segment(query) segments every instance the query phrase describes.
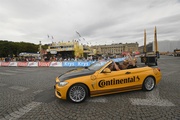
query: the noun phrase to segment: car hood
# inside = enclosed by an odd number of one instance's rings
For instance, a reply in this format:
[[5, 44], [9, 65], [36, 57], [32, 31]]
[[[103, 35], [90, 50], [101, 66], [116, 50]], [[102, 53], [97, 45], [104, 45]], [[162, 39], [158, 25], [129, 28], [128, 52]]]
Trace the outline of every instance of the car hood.
[[79, 70], [76, 69], [68, 71], [67, 72], [59, 76], [59, 80], [62, 82], [69, 79], [74, 78], [80, 77], [83, 76], [91, 75], [95, 73], [95, 71], [87, 69], [81, 69]]

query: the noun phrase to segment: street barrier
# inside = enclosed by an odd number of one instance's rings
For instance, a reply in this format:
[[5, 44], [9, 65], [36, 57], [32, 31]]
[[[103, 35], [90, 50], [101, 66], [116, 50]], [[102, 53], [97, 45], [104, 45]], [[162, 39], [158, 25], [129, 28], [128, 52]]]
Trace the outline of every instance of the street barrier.
[[62, 62], [51, 62], [49, 67], [62, 67]]
[[28, 62], [28, 67], [38, 67], [38, 62]]
[[1, 62], [1, 66], [9, 66], [10, 62]]
[[16, 62], [10, 62], [8, 66], [18, 66], [18, 63]]
[[124, 57], [122, 58], [117, 58], [111, 59], [115, 62], [120, 62], [125, 60], [127, 58]]
[[66, 61], [68, 62], [62, 62], [62, 66], [65, 67], [85, 67], [89, 66], [96, 61], [83, 61], [79, 62], [81, 61], [75, 62], [70, 62]]
[[28, 66], [28, 62], [17, 62], [17, 66], [20, 67], [24, 67]]
[[[54, 62], [0, 62], [0, 66], [9, 67], [7, 66], [25, 67], [87, 67], [94, 63], [95, 62], [97, 61], [68, 61], [58, 62], [52, 61]], [[111, 59], [116, 62], [120, 62], [124, 60], [126, 58], [114, 58], [116, 59]]]
[[38, 62], [38, 66], [41, 67], [49, 67], [50, 66], [50, 62]]

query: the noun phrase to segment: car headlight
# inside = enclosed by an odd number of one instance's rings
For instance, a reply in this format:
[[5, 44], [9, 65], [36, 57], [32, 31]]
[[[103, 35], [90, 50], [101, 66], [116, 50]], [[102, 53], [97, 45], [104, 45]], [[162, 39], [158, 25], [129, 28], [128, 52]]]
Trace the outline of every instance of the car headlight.
[[59, 82], [58, 86], [59, 85], [60, 86], [64, 86], [68, 84], [68, 82]]

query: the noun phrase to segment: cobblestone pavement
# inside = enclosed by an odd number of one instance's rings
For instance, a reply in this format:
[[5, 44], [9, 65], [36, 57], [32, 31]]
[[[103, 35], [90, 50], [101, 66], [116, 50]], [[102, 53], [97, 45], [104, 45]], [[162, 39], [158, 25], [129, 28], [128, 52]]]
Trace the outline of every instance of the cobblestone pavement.
[[43, 120], [47, 119], [52, 120], [58, 119], [67, 120], [90, 120], [94, 119], [99, 120], [155, 120], [176, 120], [180, 119], [180, 65], [180, 57], [166, 56], [160, 56], [162, 57], [158, 60], [158, 64], [162, 72], [163, 76], [161, 81], [152, 92], [136, 91], [103, 96], [91, 98], [89, 98], [84, 102], [79, 104], [75, 104], [67, 101], [58, 99], [54, 95], [54, 91], [53, 86], [55, 82], [55, 77], [72, 68], [50, 68], [44, 67], [38, 68], [34, 67], [30, 68], [20, 67], [0, 67], [0, 120], [16, 120], [14, 119], [23, 120]]

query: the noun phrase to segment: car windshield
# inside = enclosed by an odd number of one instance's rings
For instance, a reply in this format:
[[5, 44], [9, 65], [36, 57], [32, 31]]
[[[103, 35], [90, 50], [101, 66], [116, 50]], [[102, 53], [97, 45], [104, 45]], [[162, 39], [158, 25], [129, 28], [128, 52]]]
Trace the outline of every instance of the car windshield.
[[97, 71], [98, 70], [104, 66], [107, 62], [110, 62], [108, 61], [98, 61], [94, 63], [88, 67], [88, 69]]

